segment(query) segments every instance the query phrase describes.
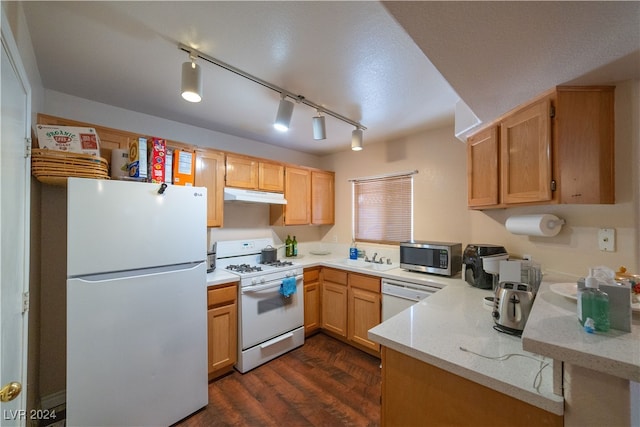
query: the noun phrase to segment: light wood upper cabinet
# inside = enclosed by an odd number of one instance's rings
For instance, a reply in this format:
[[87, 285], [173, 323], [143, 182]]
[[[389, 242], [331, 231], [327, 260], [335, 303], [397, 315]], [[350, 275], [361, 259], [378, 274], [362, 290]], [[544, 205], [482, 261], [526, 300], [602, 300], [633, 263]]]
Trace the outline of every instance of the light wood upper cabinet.
[[224, 153], [210, 150], [196, 150], [195, 186], [207, 187], [207, 227], [221, 227], [223, 223], [224, 184], [225, 158]]
[[279, 192], [284, 192], [284, 165], [265, 162], [259, 162], [258, 171], [258, 175], [259, 189], [266, 191]]
[[615, 203], [614, 145], [614, 87], [589, 87], [569, 88], [559, 87], [557, 91], [557, 102], [555, 130], [558, 142], [557, 151], [560, 160], [558, 180], [559, 203], [611, 204]]
[[293, 167], [285, 167], [285, 185], [284, 196], [287, 201], [287, 205], [271, 205], [270, 211], [271, 225], [305, 225], [310, 224], [311, 218], [311, 174], [309, 169]]
[[509, 204], [550, 201], [552, 197], [551, 122], [551, 104], [549, 98], [545, 98], [520, 111], [513, 114], [500, 123], [500, 159], [501, 181], [501, 199], [503, 203]]
[[284, 166], [280, 164], [262, 161], [259, 159], [249, 157], [234, 155], [227, 155], [226, 160], [226, 186], [266, 191], [279, 192], [284, 192]]
[[311, 170], [311, 223], [315, 225], [335, 224], [335, 209], [334, 205], [335, 199], [335, 174], [332, 172]]
[[468, 193], [468, 205], [471, 207], [476, 207], [496, 205], [499, 203], [499, 138], [497, 126], [492, 126], [476, 134], [469, 137], [467, 144], [467, 171]]
[[253, 189], [258, 189], [258, 164], [257, 160], [250, 158], [228, 155], [226, 157], [226, 186]]
[[614, 132], [614, 87], [608, 86], [588, 87], [557, 87], [504, 115], [469, 137], [467, 151], [468, 207], [477, 209], [496, 208], [524, 205], [560, 203], [571, 204], [583, 203], [598, 204], [615, 203]]
[[285, 225], [300, 225], [309, 224], [311, 216], [310, 213], [311, 189], [310, 171], [307, 169], [287, 167], [285, 174], [285, 198], [287, 201], [287, 205], [285, 205]]
[[287, 205], [271, 205], [271, 225], [305, 225], [309, 224], [320, 225], [335, 223], [335, 176], [334, 172], [286, 166], [285, 171], [285, 189], [284, 193]]

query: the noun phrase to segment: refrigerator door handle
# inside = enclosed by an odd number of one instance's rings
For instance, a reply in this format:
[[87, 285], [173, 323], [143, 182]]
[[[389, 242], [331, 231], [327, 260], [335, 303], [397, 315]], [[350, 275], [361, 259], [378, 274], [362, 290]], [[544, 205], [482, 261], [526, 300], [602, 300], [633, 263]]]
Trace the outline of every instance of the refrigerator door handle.
[[76, 279], [85, 282], [101, 282], [111, 280], [115, 280], [128, 277], [137, 277], [181, 271], [189, 271], [198, 268], [198, 267], [205, 262], [203, 261], [167, 266], [146, 268], [134, 270], [130, 270], [114, 272], [93, 274], [73, 277], [71, 276], [67, 279]]

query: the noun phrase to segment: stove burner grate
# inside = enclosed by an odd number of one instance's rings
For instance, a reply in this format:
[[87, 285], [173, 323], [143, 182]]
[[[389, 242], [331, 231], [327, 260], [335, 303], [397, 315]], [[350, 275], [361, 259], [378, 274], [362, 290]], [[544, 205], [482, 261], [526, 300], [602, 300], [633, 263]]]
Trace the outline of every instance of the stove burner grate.
[[249, 264], [238, 264], [236, 265], [230, 265], [226, 267], [228, 270], [235, 271], [239, 273], [246, 273], [257, 272], [262, 271], [262, 267], [258, 266], [254, 266]]
[[285, 267], [294, 265], [293, 264], [293, 262], [289, 261], [276, 260], [276, 261], [262, 263], [260, 264], [278, 268], [281, 267]]

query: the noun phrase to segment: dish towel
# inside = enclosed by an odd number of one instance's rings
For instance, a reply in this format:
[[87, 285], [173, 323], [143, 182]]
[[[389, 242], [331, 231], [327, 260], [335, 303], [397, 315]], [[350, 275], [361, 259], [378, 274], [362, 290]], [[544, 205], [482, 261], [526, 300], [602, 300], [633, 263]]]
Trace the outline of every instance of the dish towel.
[[296, 292], [296, 278], [294, 277], [288, 277], [283, 280], [280, 287], [280, 292], [283, 296], [288, 298], [289, 297]]

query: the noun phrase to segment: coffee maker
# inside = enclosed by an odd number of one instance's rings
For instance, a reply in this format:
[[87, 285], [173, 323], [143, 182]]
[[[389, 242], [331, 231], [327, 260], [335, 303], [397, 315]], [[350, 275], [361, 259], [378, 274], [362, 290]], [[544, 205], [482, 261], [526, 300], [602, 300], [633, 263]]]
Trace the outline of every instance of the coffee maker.
[[463, 270], [462, 274], [466, 282], [475, 287], [483, 289], [492, 289], [493, 285], [493, 276], [484, 271], [482, 258], [486, 256], [503, 255], [508, 255], [504, 247], [490, 244], [468, 244], [464, 250], [462, 263]]

